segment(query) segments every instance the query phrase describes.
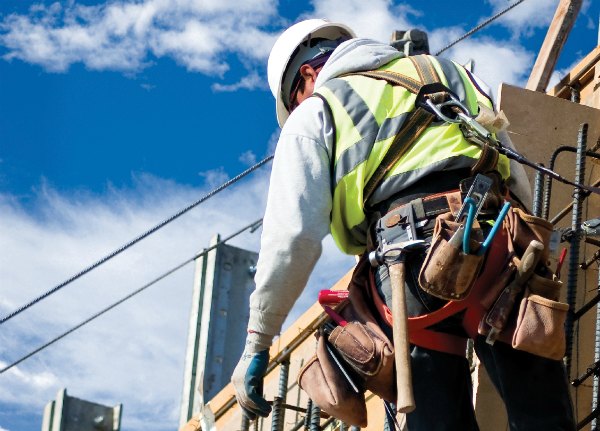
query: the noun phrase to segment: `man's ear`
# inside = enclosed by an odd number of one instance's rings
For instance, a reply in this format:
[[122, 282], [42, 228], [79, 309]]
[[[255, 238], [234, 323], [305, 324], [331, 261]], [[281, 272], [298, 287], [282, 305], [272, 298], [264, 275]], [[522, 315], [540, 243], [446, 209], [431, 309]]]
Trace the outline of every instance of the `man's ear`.
[[300, 67], [300, 73], [303, 79], [310, 81], [312, 80], [313, 82], [315, 81], [317, 77], [317, 73], [315, 69], [311, 66], [307, 64], [305, 64]]

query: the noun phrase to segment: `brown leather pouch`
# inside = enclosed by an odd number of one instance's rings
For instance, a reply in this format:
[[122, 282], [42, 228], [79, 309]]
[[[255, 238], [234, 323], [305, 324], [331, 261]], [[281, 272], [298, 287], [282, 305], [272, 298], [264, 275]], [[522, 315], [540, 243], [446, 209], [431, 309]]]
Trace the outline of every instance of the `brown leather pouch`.
[[367, 427], [367, 415], [364, 388], [353, 389], [328, 350], [325, 338], [319, 334], [316, 355], [308, 361], [300, 371], [298, 378], [298, 384], [308, 395], [313, 402], [323, 411], [345, 423], [361, 427]]
[[482, 241], [482, 232], [475, 221], [472, 228], [469, 246], [471, 253], [467, 254], [463, 252], [461, 231], [457, 234], [461, 241], [457, 244], [452, 239], [459, 229], [460, 224], [453, 221], [453, 216], [450, 212], [437, 216], [432, 242], [419, 275], [419, 285], [426, 292], [432, 295], [445, 300], [462, 300], [468, 295], [476, 280], [481, 268], [483, 257], [472, 253], [476, 252]]
[[[564, 325], [569, 305], [559, 302], [561, 282], [533, 273], [517, 297], [517, 301], [511, 309], [505, 310], [510, 314], [505, 327], [499, 335], [498, 340], [511, 344], [513, 348], [551, 359], [561, 359], [565, 351], [565, 336]], [[546, 220], [533, 216], [518, 208], [510, 208], [504, 221], [503, 227], [509, 237], [508, 248], [512, 256], [511, 261], [503, 273], [506, 277], [501, 276], [493, 286], [482, 305], [486, 310], [491, 307], [495, 298], [511, 280], [511, 276], [525, 250], [532, 240], [538, 240], [545, 246], [537, 268], [541, 270], [540, 274], [548, 273], [547, 265], [550, 237], [554, 226]], [[479, 327], [479, 334], [487, 335], [489, 330], [484, 317]]]
[[[396, 394], [394, 382], [394, 350], [391, 343], [384, 334], [373, 330], [372, 326], [355, 320], [348, 323], [344, 326], [337, 326], [329, 336], [329, 340], [336, 350], [361, 381], [365, 388], [387, 401], [394, 402], [396, 398]], [[350, 304], [345, 309], [348, 315]]]
[[534, 274], [529, 281], [523, 298], [520, 304], [516, 325], [512, 339], [513, 348], [551, 359], [558, 360], [564, 356], [566, 347], [566, 338], [564, 326], [569, 308], [568, 304], [558, 301], [562, 284], [560, 281], [546, 278]]
[[[366, 253], [356, 266], [350, 283], [348, 287], [349, 295], [347, 303], [338, 308], [339, 313], [346, 321], [358, 323], [347, 328], [342, 339], [342, 330], [337, 338], [331, 338], [340, 347], [340, 352], [356, 372], [364, 381], [365, 388], [387, 401], [395, 402], [397, 395], [395, 384], [394, 357], [394, 348], [392, 343], [386, 335], [373, 315], [374, 305], [373, 299], [370, 295], [369, 282], [371, 267]], [[357, 349], [363, 349], [364, 353], [357, 355]], [[361, 327], [360, 331], [355, 331], [357, 327]], [[335, 336], [334, 331], [330, 336]], [[355, 339], [351, 342], [349, 338]]]
[[504, 227], [508, 232], [511, 239], [510, 243], [514, 249], [515, 254], [520, 257], [524, 252], [532, 240], [539, 240], [544, 246], [544, 250], [540, 261], [546, 263], [548, 259], [550, 249], [549, 244], [553, 229], [553, 225], [546, 220], [529, 214], [518, 208], [511, 208], [508, 212], [504, 222]]
[[513, 348], [551, 359], [559, 360], [565, 355], [566, 343], [564, 326], [569, 306], [567, 304], [551, 300], [527, 291], [525, 296], [521, 302], [517, 324], [512, 341]]
[[[337, 326], [327, 335], [318, 334], [317, 354], [301, 370], [298, 379], [299, 385], [322, 410], [346, 423], [366, 427], [366, 410], [364, 392], [368, 390], [384, 399], [392, 402], [396, 402], [396, 393], [394, 373], [394, 351], [393, 346], [373, 316], [370, 305], [372, 300], [367, 292], [370, 266], [366, 254], [357, 265], [348, 288], [348, 299], [338, 305], [335, 310], [347, 324], [343, 326]], [[358, 394], [353, 389], [340, 367], [344, 368], [345, 372], [359, 390]], [[328, 345], [336, 356], [335, 359], [327, 349]]]

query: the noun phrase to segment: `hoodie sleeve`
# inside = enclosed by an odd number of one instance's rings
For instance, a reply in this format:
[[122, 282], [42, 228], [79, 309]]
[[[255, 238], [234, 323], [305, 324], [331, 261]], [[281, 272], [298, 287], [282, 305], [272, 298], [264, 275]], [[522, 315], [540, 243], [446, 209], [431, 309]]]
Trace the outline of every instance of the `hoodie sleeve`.
[[295, 302], [303, 290], [314, 267], [322, 252], [322, 240], [328, 234], [331, 208], [330, 173], [330, 156], [327, 143], [333, 137], [333, 129], [324, 112], [323, 103], [319, 98], [311, 98], [301, 104], [286, 122], [278, 141], [273, 164], [255, 279], [256, 287], [250, 298], [250, 317], [248, 329], [272, 336], [278, 334], [284, 321]]

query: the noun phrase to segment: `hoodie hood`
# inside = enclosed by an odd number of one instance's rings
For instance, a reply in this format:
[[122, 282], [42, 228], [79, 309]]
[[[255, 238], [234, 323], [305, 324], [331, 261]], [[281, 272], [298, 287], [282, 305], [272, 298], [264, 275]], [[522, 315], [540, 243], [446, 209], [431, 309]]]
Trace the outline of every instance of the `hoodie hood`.
[[370, 39], [352, 39], [339, 45], [334, 51], [319, 74], [315, 83], [315, 90], [327, 81], [349, 72], [363, 71], [377, 69], [393, 60], [404, 56], [405, 55], [389, 45]]

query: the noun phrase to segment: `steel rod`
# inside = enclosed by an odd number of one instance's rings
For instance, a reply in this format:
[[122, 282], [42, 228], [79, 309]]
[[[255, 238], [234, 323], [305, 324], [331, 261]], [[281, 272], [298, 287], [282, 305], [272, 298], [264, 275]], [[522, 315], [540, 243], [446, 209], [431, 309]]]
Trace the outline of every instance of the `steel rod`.
[[[577, 284], [579, 265], [579, 249], [581, 234], [582, 212], [582, 204], [585, 197], [581, 194], [582, 190], [576, 186], [573, 196], [572, 224], [571, 222], [572, 235], [570, 240], [569, 267], [567, 282], [567, 301], [570, 310], [574, 310], [576, 305]], [[584, 179], [585, 175], [585, 162], [587, 139], [588, 124], [584, 123], [580, 127], [578, 135], [575, 182], [581, 183]], [[573, 332], [574, 318], [573, 313], [568, 313], [565, 326], [566, 338], [565, 367], [569, 379], [571, 375], [571, 364], [573, 345]]]

